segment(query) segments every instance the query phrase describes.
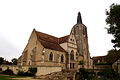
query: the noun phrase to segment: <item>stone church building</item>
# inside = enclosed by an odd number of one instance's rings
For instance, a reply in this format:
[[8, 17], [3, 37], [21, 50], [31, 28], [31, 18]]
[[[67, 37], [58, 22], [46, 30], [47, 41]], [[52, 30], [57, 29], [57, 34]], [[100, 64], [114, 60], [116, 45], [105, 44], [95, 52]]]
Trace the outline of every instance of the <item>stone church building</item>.
[[89, 68], [91, 64], [90, 60], [90, 56], [88, 44], [87, 28], [82, 22], [82, 20], [80, 12], [79, 11], [77, 18], [77, 22], [73, 27], [69, 35], [64, 36], [59, 38], [48, 34], [37, 31], [34, 28], [33, 30], [26, 46], [20, 58], [19, 57], [19, 61], [18, 65], [27, 66], [36, 66], [52, 67], [56, 67], [58, 66], [62, 68], [62, 69], [77, 70], [79, 67], [79, 62], [82, 61], [84, 62], [83, 67], [85, 68]]

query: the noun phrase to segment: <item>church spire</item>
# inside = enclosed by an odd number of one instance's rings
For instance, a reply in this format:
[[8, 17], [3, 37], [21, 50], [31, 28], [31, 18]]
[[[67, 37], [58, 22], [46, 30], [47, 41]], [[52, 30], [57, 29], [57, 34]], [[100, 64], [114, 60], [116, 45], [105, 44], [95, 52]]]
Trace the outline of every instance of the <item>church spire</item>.
[[82, 24], [82, 21], [81, 14], [82, 13], [78, 12], [77, 20], [77, 24]]

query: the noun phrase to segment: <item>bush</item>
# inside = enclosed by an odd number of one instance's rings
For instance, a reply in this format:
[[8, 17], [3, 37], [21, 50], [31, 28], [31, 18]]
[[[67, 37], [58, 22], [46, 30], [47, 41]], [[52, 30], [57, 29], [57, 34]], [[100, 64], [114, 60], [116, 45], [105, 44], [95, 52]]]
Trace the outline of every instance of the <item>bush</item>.
[[1, 73], [4, 73], [2, 74], [13, 75], [14, 74], [12, 70], [8, 68], [9, 69], [7, 69]]
[[103, 69], [103, 74], [104, 72], [103, 77], [104, 77], [108, 79], [113, 79], [117, 80], [118, 76], [119, 77], [118, 73], [117, 73], [112, 69], [105, 69], [104, 71]]
[[99, 71], [97, 75], [102, 77], [103, 78], [107, 80], [120, 80], [120, 75], [112, 69], [106, 69], [102, 70], [100, 73]]
[[[88, 80], [92, 80], [95, 76], [95, 73], [92, 71], [87, 69], [81, 68], [79, 70], [79, 76], [78, 76], [80, 79], [81, 80], [86, 80], [84, 79]], [[78, 75], [78, 73], [76, 74]]]
[[0, 71], [2, 71], [2, 68], [0, 68]]
[[21, 76], [35, 76], [36, 71], [37, 73], [37, 68], [29, 68], [27, 72], [20, 71], [16, 74], [18, 75]]
[[33, 75], [34, 76], [37, 71], [37, 68], [29, 68], [28, 71], [29, 75]]
[[20, 71], [16, 74], [19, 76], [24, 76], [24, 72], [22, 71]]
[[94, 65], [112, 65], [109, 63], [99, 62], [101, 63], [97, 63]]

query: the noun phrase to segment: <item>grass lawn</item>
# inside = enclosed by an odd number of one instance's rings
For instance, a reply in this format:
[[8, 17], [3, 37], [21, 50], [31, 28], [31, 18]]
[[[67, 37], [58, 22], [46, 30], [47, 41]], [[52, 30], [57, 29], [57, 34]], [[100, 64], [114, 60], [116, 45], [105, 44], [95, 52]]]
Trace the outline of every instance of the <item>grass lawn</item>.
[[12, 78], [20, 78], [20, 76], [10, 75], [8, 75], [0, 74], [0, 80], [12, 80]]

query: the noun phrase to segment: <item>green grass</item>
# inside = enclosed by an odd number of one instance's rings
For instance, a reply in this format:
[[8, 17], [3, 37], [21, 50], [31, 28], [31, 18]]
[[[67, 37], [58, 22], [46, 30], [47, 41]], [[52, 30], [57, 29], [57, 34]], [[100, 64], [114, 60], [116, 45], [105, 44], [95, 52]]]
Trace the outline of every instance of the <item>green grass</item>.
[[20, 76], [10, 75], [6, 75], [0, 74], [0, 80], [12, 80], [12, 78], [20, 78]]

